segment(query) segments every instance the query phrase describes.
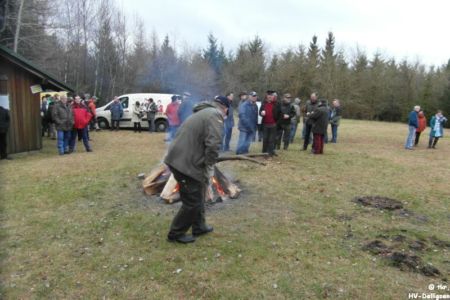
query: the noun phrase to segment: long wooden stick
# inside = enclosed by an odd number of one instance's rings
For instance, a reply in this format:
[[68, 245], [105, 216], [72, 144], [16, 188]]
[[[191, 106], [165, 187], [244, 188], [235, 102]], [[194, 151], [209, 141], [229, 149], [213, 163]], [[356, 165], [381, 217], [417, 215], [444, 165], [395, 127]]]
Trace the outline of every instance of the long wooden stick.
[[243, 155], [226, 155], [224, 156], [219, 156], [217, 160], [217, 162], [227, 161], [232, 160], [241, 160], [248, 161], [265, 166], [267, 164]]
[[270, 156], [269, 153], [249, 153], [247, 154], [243, 154], [243, 156], [250, 157], [268, 157]]

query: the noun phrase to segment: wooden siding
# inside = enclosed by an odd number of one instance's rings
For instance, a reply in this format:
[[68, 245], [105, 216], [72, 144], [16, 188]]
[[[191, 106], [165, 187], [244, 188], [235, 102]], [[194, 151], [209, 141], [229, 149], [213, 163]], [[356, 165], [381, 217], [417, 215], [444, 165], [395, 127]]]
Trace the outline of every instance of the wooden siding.
[[8, 153], [17, 153], [42, 149], [40, 103], [39, 94], [31, 94], [30, 86], [41, 83], [41, 79], [21, 68], [0, 57], [0, 75], [7, 75], [7, 87], [9, 98], [11, 122], [8, 137]]

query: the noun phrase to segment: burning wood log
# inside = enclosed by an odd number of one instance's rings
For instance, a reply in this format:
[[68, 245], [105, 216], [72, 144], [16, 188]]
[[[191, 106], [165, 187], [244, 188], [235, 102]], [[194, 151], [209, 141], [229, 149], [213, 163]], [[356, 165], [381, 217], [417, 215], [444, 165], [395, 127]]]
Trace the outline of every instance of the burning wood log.
[[154, 195], [160, 192], [164, 186], [168, 179], [171, 173], [170, 172], [166, 165], [162, 164], [157, 167], [158, 168], [153, 169], [149, 175], [147, 176], [143, 182], [143, 186], [144, 190], [147, 195]]
[[179, 192], [179, 185], [175, 178], [173, 174], [171, 174], [164, 187], [164, 188], [161, 193], [160, 196], [165, 202], [170, 204], [175, 202], [180, 199], [178, 198], [180, 197]]
[[232, 160], [241, 160], [248, 161], [262, 165], [266, 166], [266, 163], [258, 161], [258, 160], [242, 155], [226, 155], [222, 156], [219, 156], [217, 160], [217, 162], [227, 161]]
[[221, 188], [224, 195], [227, 195], [232, 199], [234, 199], [238, 197], [241, 191], [237, 186], [233, 183], [215, 166], [214, 167], [214, 173], [213, 180], [216, 179], [217, 181], [217, 185], [219, 186], [218, 190], [219, 189]]
[[[144, 190], [147, 195], [156, 195], [160, 193], [160, 197], [167, 203], [173, 203], [179, 200], [180, 195], [179, 192], [179, 185], [170, 170], [166, 165], [160, 165], [150, 172], [149, 176], [143, 181], [143, 186]], [[214, 172], [207, 190], [205, 200], [211, 202], [216, 202], [223, 201], [227, 199], [234, 199], [238, 197], [241, 191], [237, 185], [235, 184], [222, 173], [217, 166], [214, 166]], [[226, 156], [221, 158], [220, 161], [231, 160], [246, 160], [265, 165], [259, 161], [243, 156], [237, 155], [235, 156]]]

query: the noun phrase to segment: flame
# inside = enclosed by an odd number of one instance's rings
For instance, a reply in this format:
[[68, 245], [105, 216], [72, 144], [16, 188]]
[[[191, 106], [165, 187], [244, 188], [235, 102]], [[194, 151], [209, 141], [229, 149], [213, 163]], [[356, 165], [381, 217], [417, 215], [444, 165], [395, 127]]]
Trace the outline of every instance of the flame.
[[215, 176], [212, 177], [212, 182], [220, 196], [226, 195], [225, 194], [225, 193], [220, 184]]
[[174, 189], [172, 190], [172, 194], [177, 193], [180, 189], [180, 187], [178, 183], [177, 183]]

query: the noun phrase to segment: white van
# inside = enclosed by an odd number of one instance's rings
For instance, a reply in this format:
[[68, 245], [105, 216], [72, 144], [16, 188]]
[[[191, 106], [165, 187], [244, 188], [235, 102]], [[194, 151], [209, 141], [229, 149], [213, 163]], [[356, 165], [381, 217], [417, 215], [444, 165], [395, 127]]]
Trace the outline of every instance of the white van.
[[[118, 97], [123, 107], [123, 115], [120, 121], [120, 128], [130, 128], [134, 126], [131, 121], [133, 104], [134, 105], [137, 100], [142, 105], [146, 104], [148, 98], [152, 98], [159, 108], [155, 118], [155, 123], [156, 131], [163, 132], [167, 130], [168, 126], [168, 122], [165, 113], [167, 105], [171, 102], [171, 98], [174, 94], [145, 93], [140, 93], [138, 94], [126, 94]], [[111, 124], [111, 119], [110, 106], [113, 101], [112, 99], [109, 103], [96, 109], [97, 120], [100, 128], [105, 129], [109, 128]], [[148, 128], [147, 115], [144, 114], [141, 124], [142, 127]]]

